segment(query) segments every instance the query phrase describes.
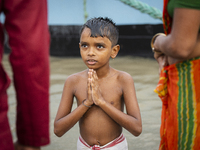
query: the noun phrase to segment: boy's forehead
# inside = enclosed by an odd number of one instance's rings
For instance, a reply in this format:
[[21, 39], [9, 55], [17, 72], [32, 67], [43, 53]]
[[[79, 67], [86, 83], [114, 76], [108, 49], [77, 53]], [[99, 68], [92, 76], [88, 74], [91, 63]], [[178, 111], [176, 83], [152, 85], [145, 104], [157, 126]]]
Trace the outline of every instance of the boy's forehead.
[[106, 36], [103, 36], [103, 37], [99, 35], [100, 36], [94, 37], [92, 37], [91, 34], [91, 29], [86, 27], [86, 28], [83, 29], [81, 36], [83, 36], [84, 33], [84, 36], [88, 36], [92, 38], [97, 38], [98, 37], [105, 38], [109, 40], [110, 39]]
[[81, 35], [86, 34], [91, 35], [91, 29], [86, 27], [83, 29], [83, 30]]
[[108, 37], [104, 36], [105, 37], [100, 36], [94, 37], [91, 36], [91, 32], [89, 28], [85, 28], [87, 29], [84, 29], [82, 33], [80, 38], [80, 42], [94, 43], [92, 42], [97, 43], [103, 43], [107, 45], [107, 44], [111, 46], [112, 44]]

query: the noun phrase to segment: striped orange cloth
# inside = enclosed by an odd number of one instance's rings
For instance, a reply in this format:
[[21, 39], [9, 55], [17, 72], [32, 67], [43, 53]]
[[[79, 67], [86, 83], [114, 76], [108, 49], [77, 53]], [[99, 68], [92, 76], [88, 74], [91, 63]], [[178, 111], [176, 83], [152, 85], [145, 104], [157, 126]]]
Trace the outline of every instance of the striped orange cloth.
[[163, 17], [162, 15], [163, 19], [163, 28], [166, 35], [167, 35], [171, 32], [172, 20], [172, 19], [169, 15], [167, 9], [167, 7], [169, 0], [164, 0], [163, 13]]
[[[161, 125], [160, 132], [161, 140], [159, 150], [200, 150], [200, 57], [189, 60], [180, 63], [167, 66], [163, 69], [161, 74], [160, 80], [157, 87], [156, 86], [155, 92], [158, 93], [163, 103], [162, 104]], [[161, 88], [167, 87], [167, 91]], [[162, 93], [163, 90], [165, 94]]]

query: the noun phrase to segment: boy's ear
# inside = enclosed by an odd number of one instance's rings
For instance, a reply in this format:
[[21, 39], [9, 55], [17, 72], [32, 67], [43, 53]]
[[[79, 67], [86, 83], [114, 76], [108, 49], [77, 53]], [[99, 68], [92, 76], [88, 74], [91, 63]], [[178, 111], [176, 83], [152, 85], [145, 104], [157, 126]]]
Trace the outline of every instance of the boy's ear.
[[111, 58], [114, 59], [117, 55], [120, 49], [120, 46], [118, 45], [114, 45], [116, 46], [113, 46], [111, 54]]

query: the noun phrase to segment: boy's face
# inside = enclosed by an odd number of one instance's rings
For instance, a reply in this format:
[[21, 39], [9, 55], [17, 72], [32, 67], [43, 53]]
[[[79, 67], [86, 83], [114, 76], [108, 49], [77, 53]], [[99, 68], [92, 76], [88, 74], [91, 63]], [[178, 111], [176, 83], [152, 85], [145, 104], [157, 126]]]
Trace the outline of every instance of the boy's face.
[[[85, 28], [82, 33], [80, 38], [80, 42], [79, 44], [81, 56], [84, 62], [87, 66], [88, 68], [93, 69], [97, 69], [102, 67], [106, 65], [109, 65], [109, 61], [110, 57], [114, 57], [112, 56], [115, 50], [113, 50], [115, 46], [112, 49], [112, 44], [110, 40], [106, 37], [100, 37], [102, 36], [96, 37], [91, 37], [91, 33], [89, 28]], [[114, 58], [116, 56], [115, 54]]]

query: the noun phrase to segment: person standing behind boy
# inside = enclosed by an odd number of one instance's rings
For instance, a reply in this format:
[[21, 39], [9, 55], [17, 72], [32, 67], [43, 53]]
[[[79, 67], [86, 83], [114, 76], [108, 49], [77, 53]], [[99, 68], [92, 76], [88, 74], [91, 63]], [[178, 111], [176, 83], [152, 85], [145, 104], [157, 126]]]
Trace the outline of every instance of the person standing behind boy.
[[[109, 65], [109, 59], [117, 56], [120, 46], [117, 44], [118, 40], [118, 31], [115, 25], [111, 19], [98, 17], [100, 18], [93, 18], [87, 21], [82, 27], [80, 34], [80, 42], [79, 44], [81, 56], [88, 69], [78, 73], [76, 73], [68, 77], [65, 83], [61, 100], [55, 120], [54, 125], [54, 132], [59, 138], [63, 135], [75, 125], [79, 120], [80, 134], [77, 143], [77, 150], [88, 149], [96, 149], [123, 150], [127, 150], [128, 147], [126, 139], [122, 133], [122, 127], [126, 129], [135, 136], [139, 136], [142, 131], [142, 125], [140, 112], [137, 100], [134, 86], [134, 82], [130, 74], [125, 72], [116, 70]], [[71, 112], [74, 96], [77, 101], [77, 108]], [[127, 114], [123, 113], [125, 103]]]
[[[2, 25], [0, 21], [0, 150], [41, 150], [41, 147], [50, 143], [49, 128], [49, 64], [49, 55], [50, 37], [48, 28], [47, 0], [0, 0], [0, 13], [4, 13], [5, 17], [5, 21]], [[11, 80], [3, 66], [2, 60], [4, 49], [4, 31], [5, 29], [9, 37], [8, 40], [9, 46], [11, 50], [9, 57], [9, 61], [12, 68], [12, 77], [16, 95], [16, 133], [17, 139], [14, 144], [9, 123], [8, 112], [9, 107], [7, 90], [11, 82]]]

